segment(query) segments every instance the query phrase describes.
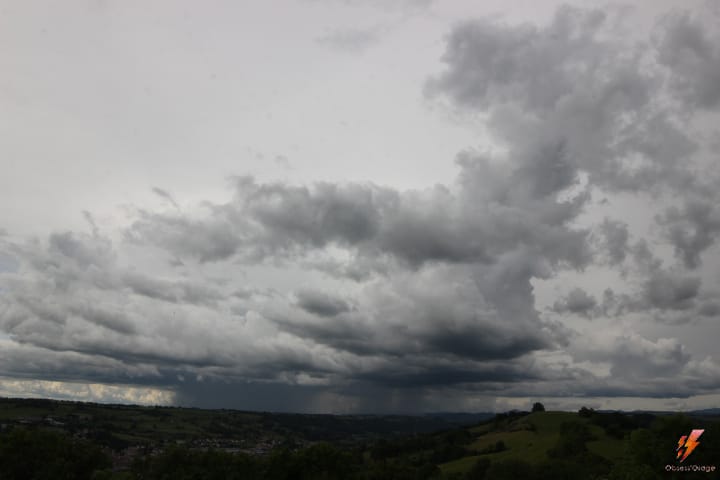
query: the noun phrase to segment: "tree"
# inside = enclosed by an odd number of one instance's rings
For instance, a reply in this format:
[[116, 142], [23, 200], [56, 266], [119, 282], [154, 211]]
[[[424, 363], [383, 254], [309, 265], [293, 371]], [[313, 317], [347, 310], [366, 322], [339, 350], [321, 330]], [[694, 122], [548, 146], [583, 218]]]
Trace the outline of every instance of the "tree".
[[543, 404], [539, 402], [535, 402], [533, 405], [532, 410], [532, 412], [544, 412], [545, 410], [545, 408]]
[[594, 409], [583, 406], [584, 407], [581, 407], [578, 413], [580, 417], [588, 418], [593, 416], [594, 410]]
[[63, 434], [42, 430], [29, 430], [17, 428], [6, 434], [0, 435], [0, 477], [4, 480], [25, 479], [90, 479], [94, 471], [104, 469], [110, 466], [110, 460], [101, 450], [98, 446], [86, 442], [73, 439]]

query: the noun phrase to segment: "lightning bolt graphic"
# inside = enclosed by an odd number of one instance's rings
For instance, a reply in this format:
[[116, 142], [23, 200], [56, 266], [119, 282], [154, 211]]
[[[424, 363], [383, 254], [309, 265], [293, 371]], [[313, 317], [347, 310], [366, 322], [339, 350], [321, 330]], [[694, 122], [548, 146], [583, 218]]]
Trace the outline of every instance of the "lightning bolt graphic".
[[679, 439], [678, 444], [676, 451], [678, 452], [676, 458], [680, 458], [681, 457], [683, 453], [681, 450], [687, 438], [687, 436], [683, 436]]
[[[678, 443], [677, 452], [678, 450], [677, 458], [680, 458], [681, 463], [689, 456], [700, 443], [696, 440], [703, 434], [704, 430], [702, 429], [694, 429], [689, 436], [685, 436], [681, 437]], [[684, 447], [684, 453], [681, 449]]]

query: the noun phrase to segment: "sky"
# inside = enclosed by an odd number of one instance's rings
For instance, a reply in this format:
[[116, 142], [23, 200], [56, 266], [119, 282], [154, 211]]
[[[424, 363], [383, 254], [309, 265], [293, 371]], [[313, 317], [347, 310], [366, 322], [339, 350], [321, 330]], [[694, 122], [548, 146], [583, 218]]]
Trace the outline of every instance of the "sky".
[[539, 400], [549, 409], [698, 409], [718, 406], [720, 399], [720, 193], [720, 7], [712, 1], [641, 1], [601, 4], [588, 1], [279, 0], [274, 2], [73, 0], [68, 2], [0, 0], [0, 396], [42, 397], [107, 402], [326, 413], [406, 413], [526, 409]]

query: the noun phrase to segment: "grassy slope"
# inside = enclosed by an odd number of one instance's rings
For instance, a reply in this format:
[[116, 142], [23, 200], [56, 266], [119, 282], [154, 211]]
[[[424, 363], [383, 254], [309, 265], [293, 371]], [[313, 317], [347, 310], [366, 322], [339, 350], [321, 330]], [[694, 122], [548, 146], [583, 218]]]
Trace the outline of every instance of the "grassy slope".
[[[469, 448], [480, 450], [502, 440], [508, 449], [501, 452], [482, 455], [492, 461], [511, 458], [518, 458], [533, 463], [538, 463], [548, 459], [547, 451], [555, 445], [559, 437], [560, 426], [563, 422], [572, 421], [587, 421], [575, 413], [565, 412], [536, 412], [512, 422], [507, 430], [522, 428], [522, 423], [529, 423], [535, 426], [535, 431], [525, 430], [489, 432], [491, 425], [484, 425], [469, 429], [473, 433], [480, 436]], [[590, 451], [613, 461], [619, 460], [622, 455], [624, 446], [623, 441], [607, 436], [602, 428], [590, 424], [590, 430], [596, 439], [588, 442], [587, 446]], [[468, 470], [480, 456], [473, 455], [440, 465], [441, 470], [445, 473], [463, 472]]]

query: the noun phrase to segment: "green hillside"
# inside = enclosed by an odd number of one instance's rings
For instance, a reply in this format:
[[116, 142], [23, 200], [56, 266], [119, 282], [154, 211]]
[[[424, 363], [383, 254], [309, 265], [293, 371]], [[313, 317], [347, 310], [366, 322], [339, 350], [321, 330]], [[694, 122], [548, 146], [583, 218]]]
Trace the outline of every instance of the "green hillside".
[[651, 480], [663, 478], [719, 478], [718, 471], [666, 472], [665, 468], [679, 465], [675, 457], [678, 439], [696, 428], [704, 429], [700, 448], [692, 454], [693, 464], [717, 469], [720, 450], [720, 424], [715, 417], [691, 416], [675, 414], [600, 412], [584, 409], [579, 413], [563, 412], [514, 412], [498, 415], [494, 420], [466, 429], [473, 440], [463, 446], [465, 454], [438, 464], [443, 480], [550, 479], [574, 479]]
[[479, 436], [468, 448], [477, 451], [488, 450], [499, 442], [504, 443], [506, 450], [480, 455], [472, 455], [439, 465], [443, 473], [465, 473], [481, 456], [493, 461], [508, 459], [520, 459], [534, 464], [551, 460], [547, 453], [559, 442], [561, 425], [565, 422], [581, 422], [587, 425], [593, 438], [587, 442], [588, 450], [613, 462], [619, 461], [623, 454], [623, 440], [609, 436], [604, 429], [591, 423], [589, 418], [579, 417], [577, 413], [565, 412], [536, 412], [500, 425], [488, 424], [468, 429], [472, 433]]

